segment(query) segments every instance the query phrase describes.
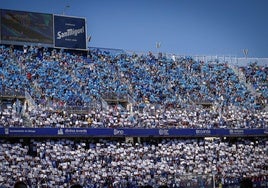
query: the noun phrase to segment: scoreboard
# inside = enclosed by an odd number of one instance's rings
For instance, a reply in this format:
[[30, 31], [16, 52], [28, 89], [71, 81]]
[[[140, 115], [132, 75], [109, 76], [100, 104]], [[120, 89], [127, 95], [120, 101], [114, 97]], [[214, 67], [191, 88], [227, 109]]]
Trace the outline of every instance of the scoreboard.
[[52, 47], [57, 48], [80, 49], [87, 49], [86, 34], [86, 22], [85, 18], [77, 17], [71, 17], [60, 15], [41, 13], [11, 10], [0, 9], [0, 40], [2, 44], [26, 45], [31, 44], [40, 44], [44, 46]]

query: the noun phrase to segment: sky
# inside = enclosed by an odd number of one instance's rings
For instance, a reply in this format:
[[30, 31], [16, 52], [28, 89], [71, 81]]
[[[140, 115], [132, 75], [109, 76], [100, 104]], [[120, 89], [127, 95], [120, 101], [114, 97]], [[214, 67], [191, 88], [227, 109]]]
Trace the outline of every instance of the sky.
[[[87, 33], [91, 38], [89, 46], [94, 47], [122, 49], [127, 51], [144, 52], [161, 52], [179, 55], [211, 55], [244, 57], [243, 50], [248, 49], [248, 57], [253, 57], [268, 58], [268, 0], [0, 0], [0, 9], [5, 9], [56, 14], [63, 14], [69, 16], [82, 17], [86, 18], [87, 28]], [[159, 48], [156, 47], [157, 42], [161, 44]]]

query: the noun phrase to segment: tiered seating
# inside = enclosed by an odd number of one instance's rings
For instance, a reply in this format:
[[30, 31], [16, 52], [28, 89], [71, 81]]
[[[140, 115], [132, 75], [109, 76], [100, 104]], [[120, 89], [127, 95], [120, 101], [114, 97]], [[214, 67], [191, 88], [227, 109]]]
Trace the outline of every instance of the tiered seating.
[[226, 186], [231, 185], [239, 186], [239, 183], [243, 177], [249, 177], [254, 181], [267, 182], [268, 159], [265, 148], [267, 144], [265, 139], [256, 139], [254, 140], [246, 139], [227, 141], [216, 139], [212, 141], [201, 139], [164, 139], [159, 142], [126, 143], [119, 141], [112, 141], [105, 139], [91, 141], [58, 139], [56, 140], [46, 139], [48, 140], [32, 140], [28, 143], [22, 140], [13, 143], [6, 140], [0, 140], [0, 159], [2, 172], [0, 175], [0, 185], [11, 188], [18, 179], [27, 183], [29, 187], [47, 186], [48, 187], [69, 187], [73, 184], [78, 183], [85, 187], [97, 186], [102, 187], [108, 186], [113, 187], [138, 187], [149, 185], [156, 187], [163, 185], [170, 187], [212, 187], [212, 173], [215, 177], [217, 187], [220, 182]]
[[[83, 114], [75, 113], [71, 113], [67, 111], [58, 111], [42, 109], [31, 109], [26, 113], [31, 123], [30, 126], [35, 127], [47, 127], [68, 128], [77, 127], [84, 128], [88, 127], [97, 128], [264, 128], [267, 126], [268, 118], [268, 112], [262, 112], [237, 109], [236, 107], [232, 106], [228, 107], [222, 112], [217, 109], [205, 109], [199, 106], [190, 108], [176, 109], [172, 108], [160, 109], [154, 109], [154, 106], [150, 106], [141, 112], [137, 111], [132, 113], [120, 110], [117, 106], [104, 110], [95, 109]], [[7, 128], [9, 124], [2, 124]]]
[[260, 66], [256, 63], [252, 63], [248, 65], [249, 66], [239, 68], [244, 72], [247, 82], [248, 82], [253, 85], [254, 89], [263, 96], [261, 97], [266, 100], [266, 104], [267, 104], [268, 92], [268, 68], [264, 66]]
[[1, 106], [0, 117], [0, 127], [24, 127], [27, 125], [25, 125], [22, 117], [20, 112], [21, 110], [21, 105], [16, 105], [16, 101], [12, 106], [10, 105], [9, 105], [5, 107]]
[[[146, 55], [126, 54], [112, 54], [93, 49], [88, 57], [55, 50], [50, 51], [44, 50], [42, 58], [35, 55], [36, 48], [26, 52], [2, 46], [0, 53], [0, 63], [1, 84], [2, 91], [8, 90], [15, 91], [27, 90], [40, 108], [30, 110], [26, 108], [25, 112], [30, 120], [30, 126], [37, 127], [49, 126], [54, 127], [120, 127], [163, 128], [167, 127], [186, 128], [258, 128], [267, 126], [267, 112], [263, 112], [256, 108], [256, 97], [241, 83], [232, 69], [228, 67], [228, 63], [195, 61], [189, 57], [183, 57], [175, 59], [169, 58], [161, 54], [157, 56], [150, 53]], [[102, 108], [103, 96], [109, 96], [119, 98], [132, 98], [132, 109], [125, 109], [115, 112]], [[94, 109], [89, 109], [74, 122], [69, 117], [71, 113], [67, 112], [66, 107], [85, 107], [94, 106]], [[260, 79], [254, 79], [257, 85], [258, 80], [264, 81], [266, 69], [259, 69], [256, 73]], [[203, 109], [195, 104], [199, 102], [206, 102], [214, 107], [210, 109]], [[252, 79], [252, 73], [247, 73], [247, 77]], [[267, 100], [264, 89], [263, 100]], [[73, 117], [80, 115], [72, 113]]]

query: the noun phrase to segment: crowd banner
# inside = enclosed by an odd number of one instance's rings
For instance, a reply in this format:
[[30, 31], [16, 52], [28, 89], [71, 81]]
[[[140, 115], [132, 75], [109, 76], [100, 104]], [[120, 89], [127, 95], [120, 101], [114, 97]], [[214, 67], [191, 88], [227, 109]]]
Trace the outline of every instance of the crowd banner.
[[87, 47], [86, 38], [86, 22], [85, 18], [71, 17], [56, 15], [54, 15], [54, 35], [55, 47], [60, 47], [74, 49], [84, 49], [84, 51]]
[[100, 137], [104, 136], [111, 137], [210, 137], [241, 136], [268, 136], [267, 129], [156, 129], [128, 128], [113, 128], [115, 129], [109, 128], [18, 128], [13, 127], [11, 128], [0, 128], [0, 136], [18, 136], [44, 137], [49, 136], [60, 137], [64, 136], [69, 137], [67, 136], [88, 137]]

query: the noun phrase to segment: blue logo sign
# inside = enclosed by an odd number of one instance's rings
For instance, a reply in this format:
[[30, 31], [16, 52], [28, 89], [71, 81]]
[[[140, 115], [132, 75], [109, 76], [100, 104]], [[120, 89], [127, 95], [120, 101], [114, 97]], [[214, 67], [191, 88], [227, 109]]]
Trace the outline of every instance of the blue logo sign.
[[62, 16], [58, 16], [54, 15], [54, 33], [55, 47], [61, 47], [75, 49], [86, 49], [86, 23], [84, 18], [79, 18]]

